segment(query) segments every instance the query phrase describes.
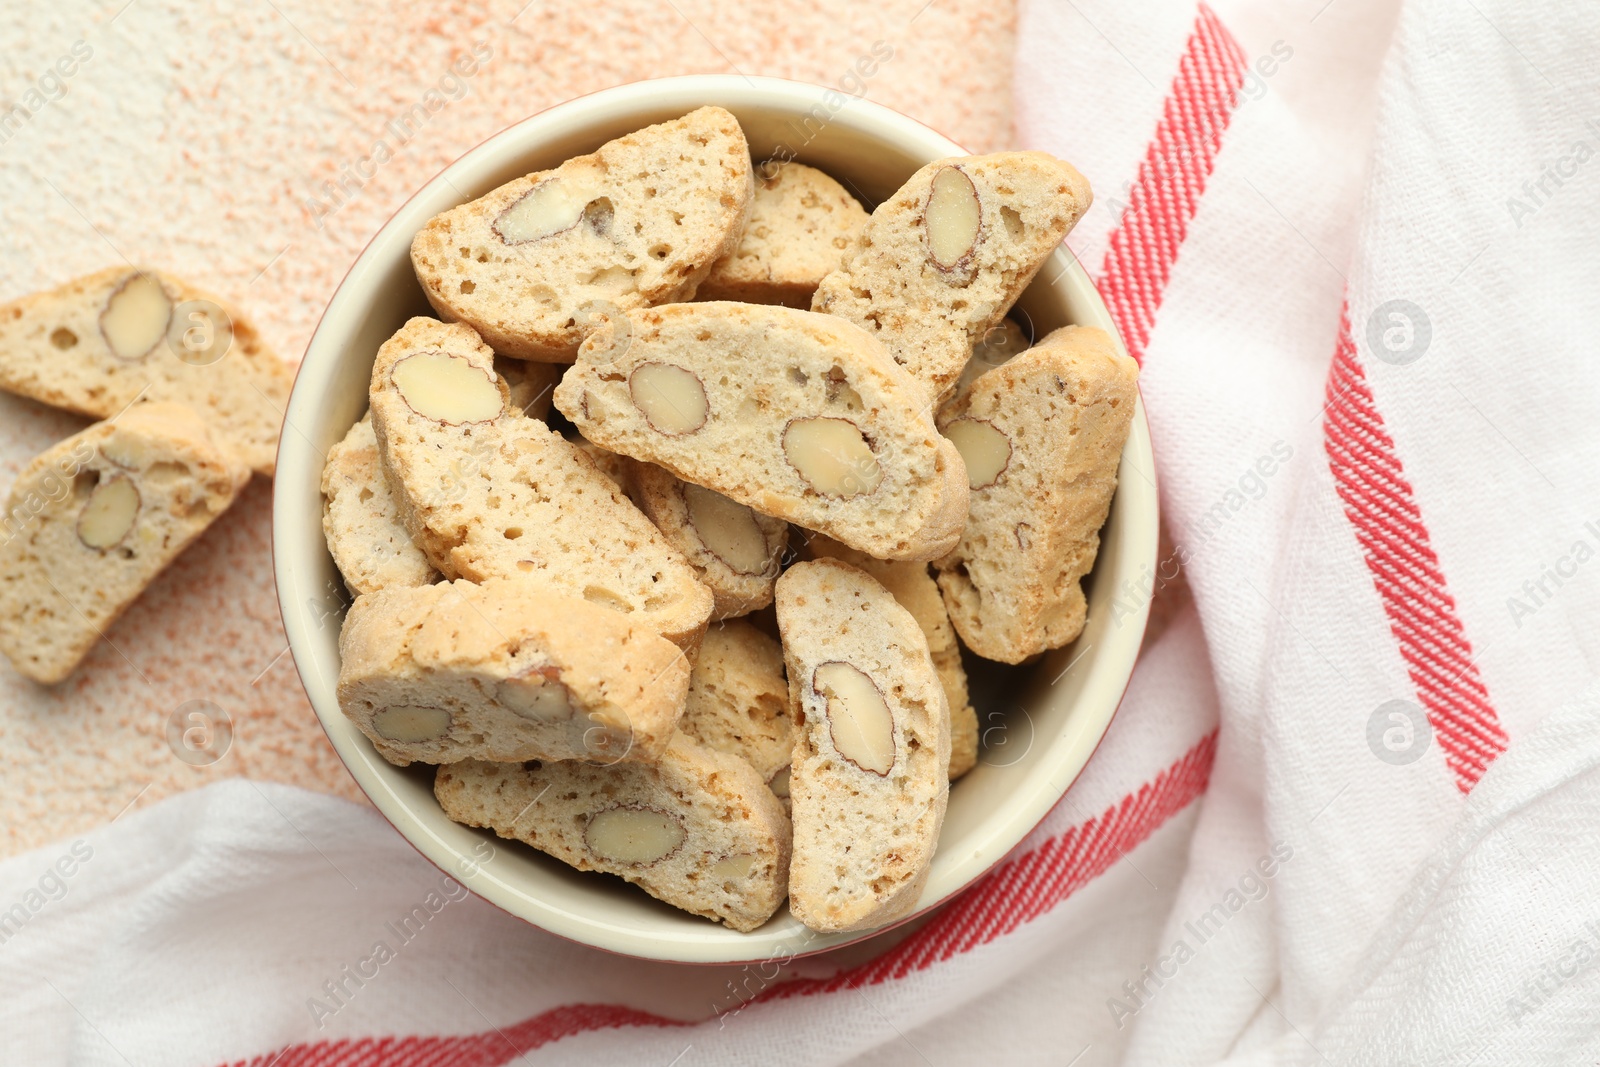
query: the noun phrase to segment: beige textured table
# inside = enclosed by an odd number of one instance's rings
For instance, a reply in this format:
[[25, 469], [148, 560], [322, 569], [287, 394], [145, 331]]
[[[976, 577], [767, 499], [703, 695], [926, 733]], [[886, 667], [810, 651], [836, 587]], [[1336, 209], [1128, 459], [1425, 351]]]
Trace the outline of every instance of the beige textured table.
[[[773, 75], [835, 86], [878, 41], [894, 50], [866, 85], [866, 97], [910, 114], [977, 152], [1008, 146], [1012, 8], [976, 0], [901, 0], [877, 6], [830, 0], [752, 5], [731, 0], [650, 0], [418, 5], [261, 0], [236, 3], [145, 0], [98, 5], [31, 0], [0, 11], [0, 248], [0, 301], [124, 260], [171, 269], [238, 302], [285, 358], [298, 361], [328, 298], [362, 247], [398, 204], [443, 165], [513, 121], [574, 96], [645, 77], [712, 72]], [[12, 854], [104, 822], [126, 809], [233, 774], [273, 780], [358, 798], [304, 699], [287, 652], [272, 586], [269, 539], [270, 483], [257, 478], [233, 509], [128, 612], [70, 680], [50, 690], [34, 686], [0, 663], [0, 855]], [[7, 488], [26, 459], [84, 425], [83, 420], [0, 394], [0, 484]], [[168, 723], [195, 729], [195, 707], [215, 708], [232, 723], [232, 740], [215, 762], [199, 767], [176, 757]], [[478, 68], [465, 78], [450, 69], [464, 55]]]

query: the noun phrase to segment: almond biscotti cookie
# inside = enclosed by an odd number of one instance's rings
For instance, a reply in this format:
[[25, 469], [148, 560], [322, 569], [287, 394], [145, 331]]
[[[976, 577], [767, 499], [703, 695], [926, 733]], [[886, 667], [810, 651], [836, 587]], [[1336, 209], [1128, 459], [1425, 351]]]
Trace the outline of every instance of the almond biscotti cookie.
[[913, 909], [926, 880], [947, 806], [950, 741], [945, 697], [920, 626], [892, 595], [866, 573], [838, 560], [826, 559], [794, 564], [779, 580], [775, 600], [798, 734], [789, 778], [795, 854], [790, 871], [791, 910], [806, 926], [824, 933], [870, 929], [903, 917]]
[[608, 449], [657, 464], [688, 482], [707, 487], [757, 511], [823, 532], [879, 558], [932, 559], [945, 553], [958, 539], [966, 514], [966, 478], [956, 451], [936, 433], [923, 390], [906, 376], [867, 333], [841, 319], [782, 307], [710, 302], [672, 305], [633, 312], [594, 331], [556, 391], [555, 404], [587, 438]]
[[690, 664], [678, 646], [622, 614], [558, 592], [541, 579], [513, 578], [381, 590], [355, 599], [340, 634], [341, 665], [337, 692], [341, 709], [390, 763], [454, 763], [468, 758], [497, 761], [587, 759], [609, 762], [659, 760], [675, 729], [687, 692]]
[[506, 383], [493, 370], [493, 354], [468, 326], [415, 317], [380, 348], [371, 378], [371, 407], [381, 463], [395, 492], [402, 521], [432, 565], [447, 577], [484, 581], [494, 577], [543, 576], [562, 591], [638, 618], [693, 654], [710, 614], [713, 598], [686, 561], [608, 477], [557, 432], [508, 408]]
[[581, 762], [532, 762], [525, 764], [467, 762], [440, 768], [435, 781], [435, 794], [448, 817], [465, 825], [492, 829], [497, 835], [522, 841], [578, 869], [616, 874], [663, 901], [744, 932], [757, 929], [772, 916], [784, 899], [790, 855], [790, 828], [780, 805], [748, 763], [678, 735], [656, 764], [627, 763], [605, 768]]
[[216, 444], [232, 451], [254, 470], [270, 476], [274, 469], [279, 432], [293, 379], [293, 369], [267, 348], [248, 319], [216, 297], [169, 274], [142, 268], [116, 267], [81, 277], [52, 290], [34, 294], [0, 307], [0, 388], [94, 418], [111, 418], [135, 401], [173, 401], [191, 406], [206, 421]]
[[971, 770], [976, 763], [979, 732], [977, 714], [969, 700], [968, 683], [957, 640], [937, 584], [925, 563], [877, 560], [816, 533], [806, 543], [808, 558], [836, 558], [859, 568], [878, 581], [919, 624], [928, 643], [930, 654], [950, 708], [951, 753], [948, 774], [952, 782]]
[[768, 163], [757, 169], [750, 219], [736, 250], [718, 261], [695, 294], [699, 300], [723, 300], [785, 305], [806, 310], [821, 279], [840, 266], [845, 250], [851, 246], [868, 219], [867, 211], [839, 183], [821, 171], [792, 161], [775, 167]]
[[1014, 319], [1006, 317], [996, 326], [989, 329], [973, 346], [971, 355], [961, 372], [948, 403], [953, 401], [965, 393], [976, 379], [988, 371], [1003, 364], [1030, 347], [1031, 342], [1026, 332]]
[[878, 336], [900, 364], [939, 399], [952, 388], [977, 342], [1001, 319], [1093, 200], [1087, 181], [1071, 166], [1043, 152], [1027, 151], [937, 160], [921, 169], [877, 209], [841, 268], [821, 281], [811, 310], [842, 316]]
[[742, 757], [769, 783], [790, 765], [795, 730], [789, 708], [782, 650], [778, 642], [742, 620], [732, 620], [709, 627], [691, 675], [684, 713], [678, 724], [679, 731], [710, 747]]
[[647, 462], [631, 462], [625, 485], [631, 499], [662, 533], [666, 540], [684, 555], [713, 596], [712, 621], [735, 618], [770, 604], [788, 538], [788, 525], [783, 520], [764, 515], [713, 490], [681, 480], [663, 468]]
[[155, 580], [156, 576], [229, 507], [250, 476], [249, 468], [232, 452], [214, 442], [207, 426], [191, 408], [166, 401], [133, 405], [114, 421], [97, 423], [37, 456], [18, 477], [0, 521], [0, 649], [23, 675], [48, 685], [65, 679], [124, 610]]
[[516, 179], [478, 199], [435, 216], [413, 239], [411, 260], [428, 298], [443, 319], [468, 323], [503, 357], [569, 363], [588, 329], [605, 314], [690, 298], [715, 262], [736, 248], [747, 221], [753, 192], [747, 141], [734, 116], [720, 107], [703, 107], [678, 119], [645, 128], [602, 145], [594, 154], [572, 158], [557, 168]]
[[1137, 399], [1137, 363], [1120, 353], [1110, 336], [1094, 328], [1067, 327], [1054, 331], [1033, 348], [979, 378], [965, 396], [940, 415], [942, 430], [964, 454], [972, 491], [969, 522], [954, 552], [936, 562], [938, 581], [955, 628], [970, 651], [986, 658], [1013, 664], [1072, 641], [1082, 631], [1087, 606], [1079, 583], [1093, 566]]
[[328, 451], [320, 485], [324, 500], [323, 527], [330, 553], [351, 591], [358, 595], [389, 587], [409, 587], [429, 584], [439, 577], [422, 552], [416, 547], [400, 517], [397, 503], [379, 462], [377, 445], [369, 413]]

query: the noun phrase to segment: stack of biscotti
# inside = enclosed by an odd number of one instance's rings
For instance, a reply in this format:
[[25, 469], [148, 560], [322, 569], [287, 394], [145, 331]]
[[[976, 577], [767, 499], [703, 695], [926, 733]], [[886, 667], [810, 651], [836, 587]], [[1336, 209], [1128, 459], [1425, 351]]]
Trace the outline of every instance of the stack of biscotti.
[[928, 879], [953, 781], [975, 768], [981, 749], [962, 651], [1013, 663], [1072, 641], [1083, 623], [1079, 582], [1091, 564], [1134, 404], [1132, 365], [1102, 333], [1068, 328], [1038, 339], [1007, 312], [1089, 203], [1088, 186], [1072, 167], [1039, 152], [953, 158], [930, 164], [870, 214], [831, 177], [796, 162], [754, 164], [736, 119], [712, 106], [622, 137], [437, 216], [417, 234], [411, 250], [418, 279], [442, 320], [411, 319], [379, 350], [370, 379], [370, 412], [330, 454], [324, 482], [328, 544], [356, 597], [341, 634], [340, 706], [387, 760], [437, 764], [435, 795], [451, 819], [521, 841], [578, 869], [616, 875], [675, 906], [746, 932], [766, 922], [788, 897], [791, 914], [818, 932], [869, 931], [912, 913]]
[[121, 267], [98, 272], [0, 307], [0, 389], [102, 420], [33, 459], [15, 483], [0, 521], [0, 647], [20, 674], [47, 685], [64, 680], [159, 573], [231, 504], [254, 470], [270, 477], [293, 371], [264, 346], [251, 323], [220, 300], [171, 275], [143, 268]]

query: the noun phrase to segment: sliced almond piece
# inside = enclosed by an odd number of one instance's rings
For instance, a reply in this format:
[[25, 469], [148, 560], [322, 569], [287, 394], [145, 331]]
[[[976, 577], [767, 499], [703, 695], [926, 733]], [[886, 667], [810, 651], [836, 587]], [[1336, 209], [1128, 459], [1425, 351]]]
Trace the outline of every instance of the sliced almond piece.
[[664, 363], [645, 363], [636, 368], [629, 377], [629, 388], [632, 401], [644, 415], [651, 427], [659, 432], [674, 435], [691, 433], [703, 427], [708, 414], [708, 405], [703, 384], [695, 374], [675, 365]]
[[877, 686], [869, 676], [852, 665], [841, 661], [831, 661], [818, 666], [813, 675], [813, 690], [824, 699], [834, 746], [841, 756], [863, 770], [885, 777], [893, 766], [895, 755], [893, 718]]
[[788, 461], [811, 487], [821, 494], [848, 498], [874, 491], [881, 481], [882, 473], [876, 457], [856, 424], [846, 419], [822, 417], [792, 419], [783, 432], [783, 451]]
[[957, 167], [947, 166], [938, 170], [933, 179], [924, 213], [924, 222], [929, 258], [938, 269], [949, 272], [963, 266], [976, 244], [979, 236], [982, 212], [976, 189], [970, 178]]
[[444, 708], [410, 705], [395, 705], [380, 710], [372, 717], [372, 728], [383, 738], [400, 743], [417, 743], [439, 738], [448, 732], [450, 725], [450, 715]]
[[685, 838], [685, 831], [680, 821], [671, 815], [651, 808], [619, 808], [602, 810], [591, 817], [585, 829], [585, 841], [590, 851], [600, 858], [611, 862], [636, 865], [655, 863], [669, 856], [681, 846]]
[[770, 561], [766, 540], [749, 507], [735, 502], [715, 491], [690, 483], [684, 483], [683, 490], [688, 517], [706, 548], [720, 558], [729, 567], [740, 574], [760, 574], [767, 570]]
[[1009, 465], [1012, 449], [1008, 436], [986, 420], [962, 417], [948, 424], [944, 430], [944, 436], [952, 442], [961, 455], [967, 470], [970, 488], [974, 490], [986, 488], [996, 483]]
[[494, 375], [461, 357], [438, 352], [421, 352], [403, 358], [394, 365], [391, 376], [398, 393], [411, 409], [424, 418], [451, 425], [492, 421], [504, 412], [505, 401]]
[[[600, 233], [610, 229], [611, 204], [608, 199], [596, 195], [600, 186], [583, 173], [554, 176], [534, 187], [498, 215], [492, 225], [494, 232], [507, 244], [518, 244], [537, 240], [570, 230], [589, 215], [591, 227]], [[603, 231], [598, 221], [603, 215], [605, 223]]]
[[541, 722], [556, 722], [570, 720], [575, 713], [570, 691], [556, 676], [560, 673], [551, 667], [543, 670], [536, 669], [520, 676], [504, 679], [496, 686], [495, 697], [497, 701], [518, 715]]
[[779, 798], [790, 798], [790, 767], [786, 766], [775, 773], [768, 785], [772, 792]]
[[104, 550], [119, 545], [135, 525], [141, 506], [141, 497], [134, 483], [125, 476], [117, 475], [111, 478], [100, 481], [91, 492], [80, 513], [77, 522], [77, 536], [84, 545], [92, 549]]
[[122, 360], [140, 359], [149, 354], [166, 335], [172, 313], [172, 302], [161, 283], [153, 274], [133, 273], [113, 292], [99, 318], [101, 332], [113, 354]]
[[749, 852], [729, 856], [719, 860], [711, 866], [710, 872], [713, 878], [719, 881], [738, 881], [747, 878], [752, 872], [757, 857]]

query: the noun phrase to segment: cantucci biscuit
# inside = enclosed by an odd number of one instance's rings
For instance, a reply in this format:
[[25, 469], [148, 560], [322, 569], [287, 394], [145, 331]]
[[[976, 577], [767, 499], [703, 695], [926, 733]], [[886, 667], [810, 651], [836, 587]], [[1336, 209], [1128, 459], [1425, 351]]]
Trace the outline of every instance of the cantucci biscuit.
[[938, 586], [926, 563], [876, 560], [820, 534], [815, 534], [805, 543], [809, 558], [835, 558], [858, 567], [876, 580], [911, 614], [923, 631], [950, 710], [951, 752], [948, 774], [952, 782], [966, 773], [976, 764], [979, 731], [976, 711], [970, 703], [967, 678], [961, 659], [960, 649]]
[[495, 370], [508, 384], [510, 406], [529, 418], [545, 420], [551, 410], [553, 391], [560, 378], [563, 369], [561, 365], [510, 359], [497, 356], [494, 362]]
[[757, 511], [823, 532], [879, 558], [932, 559], [947, 552], [959, 537], [966, 513], [967, 480], [958, 453], [936, 433], [926, 395], [866, 332], [838, 318], [782, 307], [710, 302], [649, 308], [601, 326], [589, 337], [556, 391], [555, 405], [587, 438], [608, 449], [659, 465], [686, 481], [710, 488]]
[[379, 462], [377, 445], [369, 413], [328, 451], [320, 488], [324, 497], [323, 528], [330, 552], [351, 591], [359, 595], [384, 588], [426, 585], [437, 579], [436, 572], [413, 542], [399, 515], [397, 504]]
[[229, 507], [250, 476], [249, 468], [230, 450], [216, 444], [198, 414], [186, 406], [165, 402], [136, 404], [113, 421], [97, 423], [37, 456], [18, 476], [0, 523], [0, 649], [23, 675], [48, 685], [65, 679], [124, 610], [153, 582], [157, 575]]
[[841, 268], [821, 281], [811, 309], [843, 317], [874, 333], [909, 373], [940, 398], [953, 387], [978, 341], [1001, 319], [1093, 200], [1087, 181], [1071, 166], [1043, 152], [1027, 151], [937, 160], [918, 171], [889, 199], [878, 206]]
[[791, 162], [774, 167], [770, 163], [757, 168], [750, 220], [735, 251], [717, 261], [695, 295], [702, 300], [724, 300], [783, 305], [806, 309], [822, 278], [840, 266], [844, 253], [853, 243], [869, 217], [858, 201], [830, 176], [802, 164]]
[[644, 128], [552, 169], [516, 179], [478, 199], [435, 216], [413, 239], [411, 260], [428, 299], [443, 318], [472, 325], [497, 352], [513, 358], [568, 363], [596, 317], [665, 302], [690, 299], [714, 263], [736, 247], [747, 221], [753, 192], [747, 141], [734, 116], [720, 107], [703, 107], [678, 119]]
[[567, 438], [592, 464], [614, 484], [626, 493], [630, 482], [630, 469], [633, 465], [633, 461], [608, 450], [599, 447], [579, 436], [574, 435]]
[[348, 612], [340, 637], [341, 664], [337, 692], [341, 709], [390, 763], [452, 763], [474, 758], [495, 761], [589, 759], [607, 763], [660, 759], [683, 709], [690, 666], [680, 649], [648, 628], [619, 613], [558, 592], [537, 579], [513, 578], [477, 583], [459, 581], [412, 588], [391, 588], [358, 597]]
[[267, 348], [249, 321], [220, 299], [169, 274], [142, 268], [114, 267], [0, 307], [0, 388], [94, 418], [111, 418], [136, 401], [170, 401], [189, 405], [204, 419], [216, 444], [233, 452], [254, 470], [270, 476], [274, 469], [279, 432], [293, 379], [293, 369]]
[[492, 353], [469, 326], [416, 317], [380, 348], [371, 377], [371, 407], [381, 463], [395, 492], [402, 521], [432, 565], [446, 577], [483, 581], [496, 577], [543, 576], [563, 592], [630, 615], [693, 653], [711, 612], [712, 597], [686, 561], [608, 478], [571, 443], [542, 423], [509, 410], [507, 385], [494, 371]]
[[961, 372], [950, 398], [951, 402], [965, 393], [979, 376], [1001, 365], [1030, 347], [1031, 343], [1027, 334], [1014, 319], [1007, 317], [996, 326], [989, 329], [974, 343], [971, 355]]
[[1067, 327], [1054, 331], [1034, 347], [978, 379], [966, 395], [941, 415], [942, 430], [964, 454], [972, 491], [969, 520], [957, 549], [937, 562], [938, 581], [955, 628], [966, 646], [979, 656], [1011, 664], [1074, 640], [1083, 628], [1087, 606], [1079, 582], [1093, 566], [1137, 399], [1137, 363], [1119, 353], [1111, 337], [1095, 328]]
[[732, 620], [709, 627], [691, 674], [687, 699], [678, 730], [709, 747], [743, 757], [769, 784], [790, 765], [795, 731], [790, 713], [782, 650], [778, 642], [742, 620]]
[[788, 525], [783, 520], [764, 515], [711, 489], [683, 481], [661, 467], [645, 462], [634, 462], [628, 471], [626, 488], [632, 500], [657, 527], [670, 544], [683, 554], [714, 597], [712, 621], [738, 617], [770, 604], [788, 538]]
[[625, 878], [660, 900], [742, 931], [752, 931], [766, 922], [783, 902], [790, 855], [790, 829], [782, 808], [754, 770], [739, 757], [713, 750], [679, 735], [655, 764], [628, 763], [605, 767], [574, 761], [519, 764], [468, 762], [440, 768], [434, 791], [446, 814], [455, 821], [524, 842], [580, 870], [605, 872]]
[[779, 580], [775, 599], [798, 734], [789, 778], [795, 854], [790, 869], [790, 908], [805, 925], [823, 933], [875, 928], [907, 915], [914, 907], [928, 874], [947, 805], [950, 740], [944, 692], [917, 621], [865, 572], [834, 559], [795, 563]]

